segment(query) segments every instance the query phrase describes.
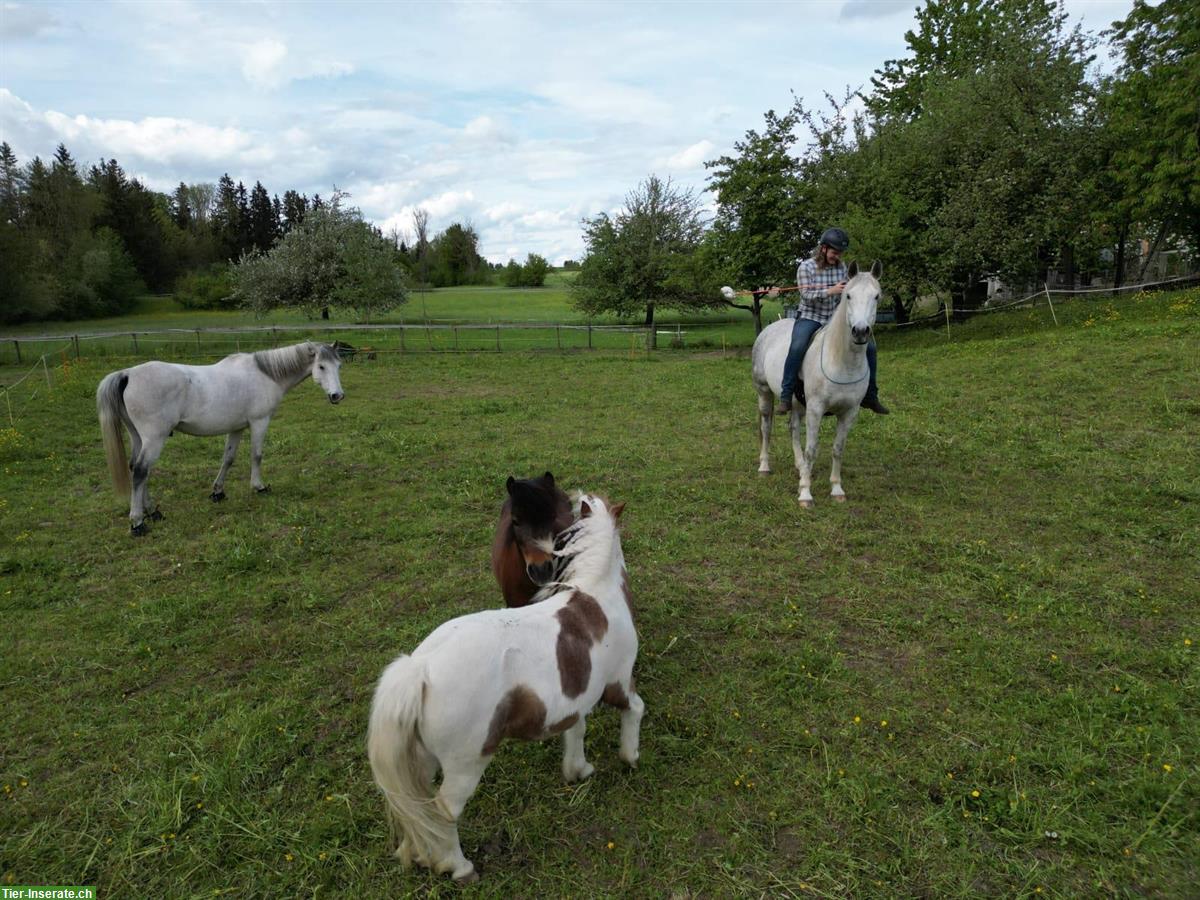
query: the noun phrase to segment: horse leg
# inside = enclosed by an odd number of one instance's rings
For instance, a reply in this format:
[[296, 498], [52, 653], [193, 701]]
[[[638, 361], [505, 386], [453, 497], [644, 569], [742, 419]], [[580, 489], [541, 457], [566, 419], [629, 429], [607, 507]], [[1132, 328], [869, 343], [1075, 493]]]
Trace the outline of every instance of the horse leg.
[[845, 502], [846, 497], [841, 484], [841, 466], [842, 456], [848, 434], [858, 414], [860, 407], [856, 406], [838, 417], [836, 435], [834, 440], [830, 481], [832, 486], [831, 493], [832, 498], [838, 502]]
[[769, 392], [765, 395], [760, 392], [758, 396], [758, 404], [760, 435], [760, 452], [758, 473], [766, 475], [771, 473], [769, 459], [769, 448], [774, 412], [773, 395]]
[[225, 494], [223, 488], [225, 477], [233, 462], [245, 429], [228, 433], [221, 466], [212, 487], [210, 498], [213, 502], [219, 502], [225, 499]]
[[133, 459], [131, 463], [132, 485], [130, 518], [132, 535], [140, 536], [146, 533], [145, 517], [150, 501], [148, 490], [148, 479], [150, 470], [161, 453], [165, 443], [165, 436], [150, 433], [143, 438], [140, 451]]
[[806, 409], [805, 434], [805, 444], [801, 443], [798, 411], [793, 407], [792, 418], [792, 435], [793, 449], [799, 474], [799, 501], [802, 507], [811, 508], [814, 502], [811, 491], [812, 465], [816, 455], [818, 437], [823, 408], [819, 402], [810, 401]]
[[475, 791], [482, 776], [490, 761], [491, 756], [481, 756], [476, 758], [456, 759], [443, 763], [443, 779], [435, 801], [449, 821], [449, 829], [441, 848], [435, 848], [433, 852], [440, 853], [440, 857], [429, 861], [435, 872], [442, 873], [449, 872], [456, 881], [463, 884], [476, 881], [478, 876], [472, 863], [466, 859], [462, 851], [458, 833], [457, 822], [466, 804]]
[[262, 481], [261, 472], [262, 450], [270, 419], [261, 419], [250, 422], [251, 444], [251, 481], [253, 489], [259, 493], [269, 492], [269, 487]]
[[620, 746], [619, 755], [620, 759], [632, 767], [636, 767], [639, 757], [640, 724], [644, 713], [644, 703], [638, 694], [632, 691], [632, 683], [628, 695], [628, 706], [621, 714]]
[[570, 783], [588, 778], [594, 773], [594, 767], [585, 759], [584, 738], [586, 730], [586, 718], [581, 716], [577, 722], [563, 733], [564, 751], [562, 766], [562, 770], [565, 781]]

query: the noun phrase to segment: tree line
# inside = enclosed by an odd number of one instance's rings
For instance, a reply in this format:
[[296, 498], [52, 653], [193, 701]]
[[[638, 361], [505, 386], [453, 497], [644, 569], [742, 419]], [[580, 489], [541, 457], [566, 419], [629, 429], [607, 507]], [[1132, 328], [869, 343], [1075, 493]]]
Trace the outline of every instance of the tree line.
[[[886, 62], [874, 75], [870, 90], [827, 97], [827, 108], [812, 111], [797, 98], [786, 112], [767, 111], [763, 128], [748, 131], [731, 154], [707, 163], [718, 209], [712, 222], [702, 222], [700, 197], [652, 175], [629, 194], [622, 212], [585, 221], [587, 253], [575, 289], [577, 306], [592, 311], [644, 312], [650, 325], [656, 308], [700, 308], [726, 303], [748, 309], [760, 326], [764, 288], [793, 284], [796, 260], [811, 253], [823, 228], [838, 224], [852, 235], [851, 256], [883, 262], [885, 283], [901, 321], [924, 294], [947, 296], [955, 308], [979, 306], [986, 298], [985, 277], [996, 276], [1010, 284], [1037, 283], [1054, 267], [1071, 283], [1103, 272], [1120, 284], [1143, 274], [1128, 268], [1134, 249], [1173, 249], [1195, 257], [1200, 247], [1200, 7], [1186, 0], [1136, 1], [1129, 15], [1104, 32], [1119, 62], [1111, 75], [1092, 75], [1098, 39], [1068, 24], [1063, 6], [1045, 0], [927, 0], [906, 36], [907, 56]], [[742, 302], [721, 300], [719, 284], [763, 289]]]
[[492, 265], [479, 254], [479, 236], [471, 224], [455, 223], [431, 237], [425, 210], [413, 215], [414, 238], [396, 232], [386, 235], [366, 221], [337, 189], [329, 200], [291, 190], [272, 196], [260, 181], [249, 189], [226, 174], [216, 183], [180, 184], [170, 195], [150, 190], [112, 158], [83, 169], [61, 143], [48, 164], [38, 157], [22, 165], [7, 142], [0, 144], [0, 322], [116, 316], [130, 310], [142, 294], [172, 292], [186, 308], [250, 307], [260, 312], [282, 305], [315, 314], [341, 305], [367, 317], [404, 301], [406, 285], [440, 287], [502, 281], [513, 286], [542, 286], [549, 267], [545, 259], [532, 253], [523, 264]]

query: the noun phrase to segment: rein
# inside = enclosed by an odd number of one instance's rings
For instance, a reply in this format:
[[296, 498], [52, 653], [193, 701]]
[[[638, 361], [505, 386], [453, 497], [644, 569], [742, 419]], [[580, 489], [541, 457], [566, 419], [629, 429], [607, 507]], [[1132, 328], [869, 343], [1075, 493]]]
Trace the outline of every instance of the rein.
[[[822, 339], [821, 344], [819, 360], [822, 374], [830, 383], [841, 385], [848, 385], [860, 383], [869, 376], [869, 371], [864, 375], [856, 379], [849, 381], [840, 381], [832, 378], [826, 371], [824, 361], [826, 341], [827, 334], [821, 334]], [[824, 327], [820, 331], [825, 332]]]

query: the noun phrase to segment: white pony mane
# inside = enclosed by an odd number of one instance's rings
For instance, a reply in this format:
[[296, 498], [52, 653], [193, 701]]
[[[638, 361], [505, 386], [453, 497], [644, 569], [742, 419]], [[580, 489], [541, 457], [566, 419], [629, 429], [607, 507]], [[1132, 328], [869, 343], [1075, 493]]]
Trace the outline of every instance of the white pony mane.
[[[618, 546], [618, 533], [617, 522], [604, 498], [576, 491], [571, 500], [576, 520], [555, 538], [556, 577], [542, 588], [534, 598], [535, 602], [545, 598], [567, 587], [590, 583], [607, 575], [613, 564], [613, 555]], [[579, 518], [584, 501], [591, 512], [585, 517]], [[619, 562], [623, 565], [623, 556]]]
[[315, 356], [328, 356], [336, 359], [333, 350], [327, 345], [307, 341], [298, 344], [276, 349], [253, 352], [254, 362], [260, 371], [277, 381], [287, 381], [312, 366]]

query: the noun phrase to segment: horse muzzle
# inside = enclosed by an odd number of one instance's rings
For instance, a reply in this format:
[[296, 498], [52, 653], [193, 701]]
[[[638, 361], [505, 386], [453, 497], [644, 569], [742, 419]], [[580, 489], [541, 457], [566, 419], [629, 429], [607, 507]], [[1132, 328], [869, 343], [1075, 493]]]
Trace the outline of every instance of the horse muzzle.
[[331, 404], [335, 405], [339, 404], [344, 397], [344, 392], [337, 392], [337, 393], [328, 394]]
[[851, 327], [852, 338], [855, 344], [860, 345], [866, 344], [870, 340], [871, 332], [871, 327], [863, 325], [856, 325]]
[[549, 582], [553, 577], [554, 573], [554, 563], [553, 559], [548, 559], [541, 563], [526, 563], [526, 572], [531, 581], [536, 585], [542, 586]]

